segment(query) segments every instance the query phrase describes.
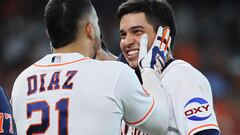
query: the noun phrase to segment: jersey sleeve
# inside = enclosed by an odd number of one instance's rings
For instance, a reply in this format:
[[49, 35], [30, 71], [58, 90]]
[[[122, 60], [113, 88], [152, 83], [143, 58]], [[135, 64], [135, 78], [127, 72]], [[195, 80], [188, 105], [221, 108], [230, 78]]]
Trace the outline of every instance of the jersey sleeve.
[[150, 94], [143, 90], [143, 89], [134, 72], [134, 71], [126, 66], [123, 67], [119, 77], [116, 86], [115, 94], [120, 103], [121, 103], [123, 112], [123, 118], [128, 125], [138, 125], [142, 123], [143, 121], [147, 119], [154, 109], [155, 103], [154, 99], [150, 96]]
[[208, 82], [205, 78], [197, 77], [193, 77], [191, 78], [186, 79], [182, 80], [179, 80], [176, 85], [175, 88], [172, 98], [174, 109], [175, 116], [177, 120], [177, 125], [183, 134], [192, 135], [198, 132], [209, 129], [214, 129], [219, 130], [216, 118], [214, 111], [213, 103], [212, 94], [210, 86]]
[[153, 97], [145, 90], [142, 87], [133, 70], [129, 70], [127, 67], [126, 69], [122, 70], [121, 74], [120, 74], [118, 83], [116, 86], [116, 95], [120, 102], [121, 102], [123, 109], [123, 120], [124, 118], [126, 124], [139, 128], [142, 132], [148, 133], [152, 135], [158, 135], [162, 133], [164, 133], [163, 132], [162, 128], [159, 128], [160, 124], [164, 123], [161, 118], [166, 116], [161, 116], [160, 112], [161, 108], [158, 104], [158, 101]]

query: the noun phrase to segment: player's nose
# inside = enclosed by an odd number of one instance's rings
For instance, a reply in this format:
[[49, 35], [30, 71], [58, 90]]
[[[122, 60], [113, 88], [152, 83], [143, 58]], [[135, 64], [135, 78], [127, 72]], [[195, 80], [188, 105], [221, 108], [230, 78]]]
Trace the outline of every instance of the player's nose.
[[126, 41], [124, 43], [126, 47], [129, 47], [136, 43], [136, 38], [135, 37], [131, 35], [127, 35], [124, 41]]

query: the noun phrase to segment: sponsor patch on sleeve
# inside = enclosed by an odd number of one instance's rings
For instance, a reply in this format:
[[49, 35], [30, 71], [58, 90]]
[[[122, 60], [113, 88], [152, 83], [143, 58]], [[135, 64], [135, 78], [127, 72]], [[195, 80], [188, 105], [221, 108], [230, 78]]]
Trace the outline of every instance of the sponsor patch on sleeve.
[[188, 101], [184, 107], [184, 114], [187, 118], [188, 119], [194, 121], [203, 121], [207, 119], [212, 115], [212, 111], [210, 105], [207, 100], [204, 99], [199, 97], [195, 97], [197, 98], [192, 98], [192, 99]]

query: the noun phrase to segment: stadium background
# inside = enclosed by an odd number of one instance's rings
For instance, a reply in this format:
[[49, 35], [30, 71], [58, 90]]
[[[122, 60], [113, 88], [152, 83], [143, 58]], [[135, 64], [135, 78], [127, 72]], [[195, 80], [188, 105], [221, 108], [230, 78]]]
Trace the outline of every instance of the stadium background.
[[[183, 59], [189, 62], [203, 73], [209, 80], [213, 91], [215, 108], [217, 115], [219, 124], [222, 131], [223, 135], [239, 135], [240, 131], [237, 126], [240, 125], [240, 35], [240, 2], [236, 0], [169, 0], [175, 11], [178, 27], [177, 44], [175, 50], [175, 58]], [[27, 67], [48, 53], [50, 53], [49, 42], [46, 36], [43, 18], [43, 9], [48, 0], [0, 0], [0, 83], [10, 96], [13, 83], [19, 73], [20, 73]], [[104, 35], [104, 39], [108, 45], [109, 49], [116, 55], [120, 54], [119, 45], [118, 19], [116, 16], [117, 7], [123, 0], [92, 0], [93, 3], [98, 13], [101, 29]]]

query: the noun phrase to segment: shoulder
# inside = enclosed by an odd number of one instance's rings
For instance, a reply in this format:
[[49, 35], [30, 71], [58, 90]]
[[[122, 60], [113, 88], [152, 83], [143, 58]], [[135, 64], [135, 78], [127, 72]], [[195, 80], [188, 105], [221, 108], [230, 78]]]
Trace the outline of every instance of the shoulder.
[[101, 61], [95, 60], [96, 64], [100, 66], [98, 67], [103, 67], [111, 71], [111, 70], [127, 72], [130, 71], [134, 71], [133, 69], [128, 66], [128, 65], [118, 61]]
[[30, 66], [24, 70], [19, 74], [15, 80], [14, 85], [17, 85], [15, 84], [24, 78], [31, 72], [33, 71], [32, 68], [33, 70], [33, 65]]
[[168, 66], [163, 72], [161, 76], [161, 79], [163, 83], [167, 85], [167, 84], [171, 84], [172, 88], [173, 86], [172, 84], [178, 85], [176, 84], [182, 84], [191, 85], [189, 84], [195, 85], [193, 84], [203, 85], [206, 87], [210, 87], [210, 85], [207, 79], [200, 71], [195, 68], [190, 64], [182, 60], [176, 60], [169, 64]]
[[190, 64], [182, 60], [177, 60], [173, 61], [170, 65], [169, 63], [168, 67], [163, 71], [162, 76], [163, 77], [169, 77], [169, 76], [173, 77], [177, 80], [182, 80], [190, 78], [196, 78], [205, 80], [206, 78], [200, 71], [195, 68]]

